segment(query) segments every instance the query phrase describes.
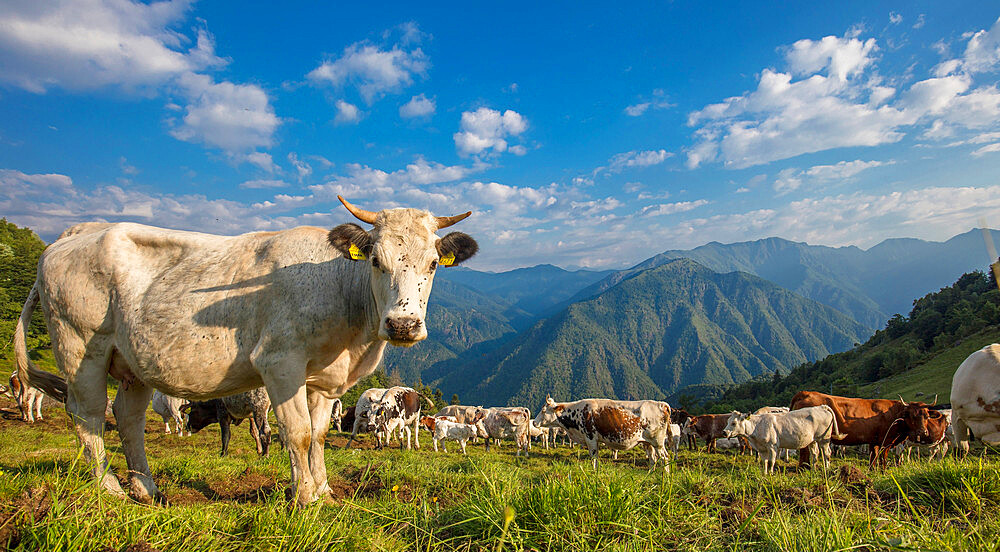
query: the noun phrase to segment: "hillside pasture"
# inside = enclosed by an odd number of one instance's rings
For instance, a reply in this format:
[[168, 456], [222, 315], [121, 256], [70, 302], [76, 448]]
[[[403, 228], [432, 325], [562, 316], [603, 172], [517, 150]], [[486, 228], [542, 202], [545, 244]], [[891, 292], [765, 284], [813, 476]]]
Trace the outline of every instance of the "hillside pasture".
[[[357, 450], [343, 450], [346, 434], [330, 432], [326, 457], [335, 498], [327, 503], [294, 510], [285, 496], [289, 460], [277, 445], [266, 459], [257, 457], [245, 424], [235, 428], [229, 457], [220, 459], [218, 425], [190, 437], [163, 434], [161, 421], [150, 412], [146, 438], [154, 478], [170, 504], [149, 506], [122, 501], [97, 491], [80, 456], [68, 416], [61, 408], [47, 405], [45, 421], [30, 426], [19, 421], [12, 401], [0, 401], [0, 548], [11, 550], [89, 551], [152, 550], [175, 551], [450, 550], [994, 550], [1000, 547], [1000, 458], [981, 452], [962, 461], [916, 462], [882, 471], [869, 470], [861, 457], [835, 458], [830, 470], [798, 471], [793, 463], [780, 461], [776, 475], [762, 476], [757, 461], [748, 456], [681, 451], [668, 474], [647, 470], [641, 450], [628, 451], [615, 460], [603, 449], [598, 472], [592, 471], [583, 449], [563, 447], [547, 451], [535, 446], [529, 459], [516, 459], [511, 443], [485, 454], [481, 442], [466, 455], [432, 452], [428, 433], [421, 432], [421, 451], [373, 450], [368, 435]], [[124, 475], [124, 462], [112, 418], [108, 418], [107, 446], [116, 475]]]

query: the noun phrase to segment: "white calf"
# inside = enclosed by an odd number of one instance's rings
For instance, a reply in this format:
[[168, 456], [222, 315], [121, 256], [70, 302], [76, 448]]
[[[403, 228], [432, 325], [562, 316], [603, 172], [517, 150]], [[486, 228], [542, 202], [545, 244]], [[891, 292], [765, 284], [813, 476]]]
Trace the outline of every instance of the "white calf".
[[[162, 417], [164, 424], [164, 433], [167, 434], [171, 433], [169, 421], [174, 420], [176, 432], [179, 436], [183, 435], [188, 416], [187, 412], [182, 412], [181, 407], [186, 401], [182, 399], [164, 394], [158, 390], [154, 390], [151, 401], [151, 405], [154, 411]], [[187, 436], [191, 435], [190, 429], [188, 429]]]
[[822, 458], [825, 468], [829, 459], [831, 439], [839, 434], [833, 411], [829, 406], [823, 405], [788, 412], [756, 415], [750, 415], [734, 412], [730, 418], [724, 433], [727, 437], [746, 436], [752, 448], [761, 455], [764, 473], [772, 473], [780, 449], [796, 449], [809, 448], [811, 454], [817, 454]]

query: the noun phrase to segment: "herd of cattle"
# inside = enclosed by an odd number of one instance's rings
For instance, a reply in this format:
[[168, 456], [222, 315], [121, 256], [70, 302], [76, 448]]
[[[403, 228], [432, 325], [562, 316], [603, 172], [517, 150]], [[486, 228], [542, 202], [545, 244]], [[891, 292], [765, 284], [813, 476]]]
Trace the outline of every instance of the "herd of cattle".
[[[669, 470], [669, 449], [676, 455], [683, 440], [692, 451], [698, 438], [704, 439], [708, 453], [723, 449], [752, 450], [761, 460], [764, 473], [771, 473], [782, 452], [787, 461], [792, 451], [798, 451], [800, 463], [808, 465], [812, 456], [827, 464], [834, 446], [867, 445], [871, 464], [885, 464], [891, 449], [900, 460], [915, 448], [926, 449], [930, 458], [947, 455], [949, 440], [955, 440], [951, 409], [934, 409], [934, 405], [898, 400], [845, 398], [816, 392], [799, 392], [788, 407], [763, 407], [752, 413], [736, 412], [693, 416], [662, 401], [631, 401], [591, 399], [560, 403], [550, 397], [533, 419], [528, 408], [448, 405], [432, 415], [423, 415], [423, 405], [433, 407], [433, 402], [410, 387], [398, 386], [390, 388], [370, 388], [361, 394], [356, 405], [344, 409], [339, 398], [332, 401], [331, 422], [336, 431], [351, 431], [346, 448], [350, 448], [360, 433], [372, 433], [376, 448], [387, 447], [395, 437], [401, 449], [421, 448], [417, 436], [421, 427], [431, 434], [435, 452], [448, 441], [455, 441], [464, 455], [467, 444], [482, 439], [488, 452], [491, 444], [512, 439], [517, 455], [527, 454], [536, 438], [546, 449], [562, 435], [569, 442], [587, 447], [596, 470], [599, 445], [604, 444], [615, 453], [640, 445], [645, 449], [650, 467], [662, 462], [664, 469]], [[171, 422], [177, 435], [190, 434], [217, 422], [221, 429], [221, 456], [226, 456], [231, 436], [230, 426], [249, 419], [250, 433], [259, 455], [267, 455], [271, 437], [268, 415], [271, 403], [264, 387], [213, 400], [189, 402], [154, 390], [150, 406], [164, 421], [164, 433], [171, 433]], [[20, 386], [16, 373], [10, 376], [10, 389], [26, 422], [41, 417], [41, 390]]]
[[[348, 211], [369, 229], [350, 222], [328, 229], [309, 227], [226, 236], [166, 229], [131, 223], [82, 222], [66, 230], [40, 256], [36, 280], [26, 299], [12, 338], [17, 369], [11, 388], [27, 418], [37, 415], [39, 391], [65, 403], [95, 481], [110, 494], [151, 503], [160, 495], [145, 453], [145, 415], [155, 392], [185, 399], [156, 398], [178, 431], [220, 422], [226, 451], [230, 423], [248, 418], [259, 450], [265, 454], [269, 437], [264, 400], [271, 402], [282, 446], [289, 452], [291, 486], [297, 504], [307, 504], [331, 495], [324, 456], [336, 400], [380, 365], [387, 345], [410, 347], [427, 337], [427, 306], [436, 269], [458, 265], [478, 252], [478, 243], [464, 232], [437, 233], [472, 215], [435, 216], [425, 210], [402, 208], [367, 211], [337, 196]], [[651, 465], [669, 466], [666, 442], [688, 432], [707, 438], [711, 448], [719, 437], [738, 436], [760, 452], [768, 470], [778, 449], [800, 449], [800, 461], [828, 457], [829, 443], [868, 444], [872, 462], [885, 461], [885, 450], [909, 439], [930, 445], [939, 438], [942, 414], [921, 403], [843, 398], [800, 392], [788, 412], [693, 417], [681, 423], [682, 414], [663, 402], [590, 399], [559, 403], [549, 398], [534, 419], [526, 408], [452, 409], [429, 419], [420, 416], [422, 399], [407, 389], [369, 390], [366, 409], [359, 403], [353, 411], [352, 438], [364, 427], [384, 445], [392, 435], [408, 443], [421, 424], [432, 431], [435, 441], [512, 438], [524, 454], [533, 434], [560, 427], [572, 441], [586, 446], [595, 464], [600, 443], [616, 451], [642, 445]], [[965, 450], [970, 430], [987, 443], [1000, 445], [1000, 346], [993, 345], [975, 365], [958, 369], [952, 395], [956, 444]], [[61, 377], [37, 368], [28, 356], [26, 337], [34, 309], [41, 308]], [[127, 493], [109, 467], [104, 442], [109, 376], [119, 381], [112, 405], [127, 467]], [[255, 397], [227, 398], [263, 387]], [[189, 417], [178, 426], [176, 415]]]

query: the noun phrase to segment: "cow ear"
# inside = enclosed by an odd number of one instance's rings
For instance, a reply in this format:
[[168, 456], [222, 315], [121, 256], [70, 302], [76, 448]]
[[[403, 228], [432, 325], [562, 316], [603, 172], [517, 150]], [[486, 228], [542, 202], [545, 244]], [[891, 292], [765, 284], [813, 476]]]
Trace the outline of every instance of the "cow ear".
[[453, 266], [461, 263], [475, 255], [478, 250], [478, 243], [470, 236], [461, 232], [452, 232], [437, 240], [436, 247], [439, 257], [439, 264], [443, 266]]
[[562, 405], [558, 405], [554, 407], [554, 411], [557, 413], [559, 413], [563, 411], [564, 410], [564, 406]]
[[333, 228], [328, 235], [328, 240], [331, 245], [343, 254], [345, 258], [353, 260], [365, 260], [370, 257], [373, 244], [371, 237], [367, 232], [357, 225], [352, 223], [346, 223]]

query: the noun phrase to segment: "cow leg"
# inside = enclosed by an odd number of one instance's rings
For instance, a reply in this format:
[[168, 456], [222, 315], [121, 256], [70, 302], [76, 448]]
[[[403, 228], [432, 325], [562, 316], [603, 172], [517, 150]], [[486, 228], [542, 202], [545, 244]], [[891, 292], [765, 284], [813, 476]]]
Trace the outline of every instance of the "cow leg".
[[587, 438], [586, 442], [590, 456], [591, 456], [593, 468], [596, 472], [598, 463], [598, 444], [596, 440], [592, 441]]
[[225, 457], [228, 453], [228, 448], [231, 437], [231, 418], [224, 408], [220, 407], [220, 412], [218, 417], [220, 426], [221, 444], [221, 448], [220, 457]]
[[420, 425], [419, 421], [421, 416], [418, 414], [414, 419], [412, 426], [412, 432], [414, 444], [414, 449], [419, 450], [420, 448], [419, 438], [420, 430]]
[[326, 438], [331, 421], [331, 415], [333, 408], [333, 399], [325, 397], [321, 392], [307, 390], [307, 398], [312, 430], [309, 451], [309, 468], [313, 481], [317, 486], [316, 493], [320, 495], [332, 495], [332, 491], [329, 486], [325, 460], [325, 448]]
[[465, 455], [466, 453], [466, 440], [461, 440], [459, 441], [461, 448], [462, 454]]
[[133, 497], [139, 502], [152, 503], [158, 495], [157, 485], [153, 482], [145, 451], [144, 434], [146, 422], [146, 412], [152, 396], [152, 389], [137, 379], [127, 386], [120, 386], [113, 403], [113, 410], [128, 469], [130, 490]]
[[99, 344], [88, 348], [74, 331], [65, 328], [61, 322], [52, 319], [49, 326], [55, 356], [62, 370], [67, 376], [67, 396], [66, 409], [74, 423], [78, 439], [84, 450], [84, 455], [92, 465], [92, 474], [102, 488], [116, 496], [128, 497], [110, 470], [107, 461], [103, 437], [107, 399], [108, 349], [98, 350]]
[[266, 457], [269, 453], [269, 448], [271, 440], [271, 432], [267, 417], [267, 409], [262, 412], [254, 412], [254, 418], [257, 426], [259, 438], [261, 443], [261, 455]]
[[263, 445], [261, 437], [261, 431], [255, 416], [251, 415], [249, 419], [249, 429], [251, 437], [255, 444], [256, 453], [260, 456], [264, 455]]
[[438, 452], [438, 441], [437, 437], [432, 439], [433, 443], [434, 451], [437, 452]]
[[956, 456], [961, 459], [965, 457], [969, 451], [969, 428], [962, 418], [958, 416], [953, 416], [953, 435], [954, 445], [956, 449]]
[[809, 449], [810, 448], [806, 447], [799, 450], [799, 468], [806, 468], [810, 466], [810, 454]]
[[43, 420], [42, 413], [42, 407], [44, 396], [42, 392], [36, 392], [35, 397], [36, 418], [39, 420]]
[[[289, 452], [291, 472], [291, 484], [298, 505], [305, 505], [318, 499], [316, 483], [309, 468], [309, 455], [312, 442], [312, 427], [305, 383], [304, 362], [301, 367], [290, 365], [287, 361], [279, 365], [269, 366], [257, 359], [256, 364], [261, 373], [278, 421], [280, 434]], [[331, 407], [326, 410], [326, 416], [329, 420]]]
[[[346, 443], [345, 449], [349, 449], [353, 441], [356, 437], [361, 426], [361, 416], [356, 415], [352, 429], [352, 432], [347, 444]], [[367, 423], [367, 420], [364, 422]]]

